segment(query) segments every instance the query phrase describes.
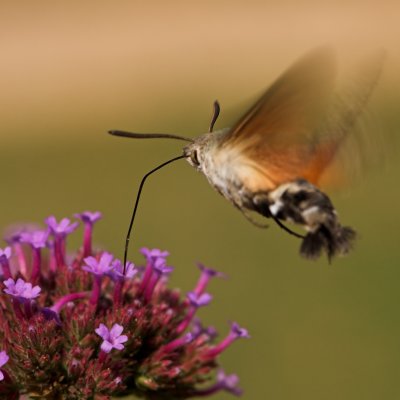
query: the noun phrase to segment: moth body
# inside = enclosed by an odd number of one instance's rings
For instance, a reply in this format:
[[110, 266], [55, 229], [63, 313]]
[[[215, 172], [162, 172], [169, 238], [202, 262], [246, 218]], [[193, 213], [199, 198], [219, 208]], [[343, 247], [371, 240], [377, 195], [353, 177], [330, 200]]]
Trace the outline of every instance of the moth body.
[[[330, 260], [334, 255], [346, 254], [351, 249], [351, 244], [355, 237], [355, 232], [350, 228], [341, 226], [338, 219], [337, 214], [328, 196], [305, 179], [300, 178], [278, 185], [273, 189], [268, 189], [269, 184], [272, 188], [272, 182], [265, 182], [265, 176], [247, 161], [243, 154], [231, 147], [225, 148], [221, 146], [225, 136], [229, 130], [224, 130], [203, 135], [184, 148], [184, 154], [188, 162], [206, 177], [210, 184], [223, 196], [241, 211], [254, 211], [267, 218], [272, 217], [302, 226], [307, 233], [302, 243], [300, 251], [304, 257], [315, 259], [325, 250]], [[258, 173], [264, 181], [264, 190], [253, 191], [255, 178], [256, 182]]]

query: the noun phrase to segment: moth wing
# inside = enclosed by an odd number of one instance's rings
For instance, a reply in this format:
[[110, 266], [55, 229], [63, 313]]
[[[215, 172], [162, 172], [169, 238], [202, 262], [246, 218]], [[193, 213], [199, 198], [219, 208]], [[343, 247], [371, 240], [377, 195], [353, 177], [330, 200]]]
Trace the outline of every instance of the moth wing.
[[[320, 184], [321, 176], [324, 175], [324, 183], [329, 184], [330, 178], [327, 167], [332, 163], [363, 110], [379, 75], [383, 58], [381, 54], [367, 60], [351, 82], [338, 90], [335, 90], [336, 67], [332, 49], [324, 48], [308, 54], [286, 71], [264, 94], [237, 123], [226, 136], [221, 144], [221, 148], [239, 155], [240, 160], [237, 164], [237, 170], [250, 189], [255, 191], [270, 190], [282, 183], [301, 177], [316, 185]], [[332, 180], [337, 178], [338, 169], [332, 168], [331, 174]]]
[[384, 141], [379, 128], [374, 122], [367, 110], [367, 104], [382, 72], [385, 55], [383, 49], [375, 52], [357, 64], [341, 82], [334, 94], [331, 104], [321, 122], [315, 130], [316, 151], [310, 160], [308, 168], [304, 173], [310, 181], [322, 187], [336, 187], [351, 182], [353, 178], [382, 157], [384, 150]]

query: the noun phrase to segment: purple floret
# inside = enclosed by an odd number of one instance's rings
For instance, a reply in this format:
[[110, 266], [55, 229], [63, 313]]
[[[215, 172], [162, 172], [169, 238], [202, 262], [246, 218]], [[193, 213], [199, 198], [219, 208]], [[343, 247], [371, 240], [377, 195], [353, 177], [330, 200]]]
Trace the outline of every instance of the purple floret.
[[49, 231], [38, 230], [37, 231], [21, 233], [20, 237], [20, 241], [23, 243], [27, 243], [31, 245], [32, 247], [37, 249], [46, 247], [49, 234]]
[[77, 222], [71, 223], [70, 219], [66, 218], [64, 218], [58, 223], [55, 217], [51, 216], [45, 219], [45, 221], [49, 228], [52, 233], [56, 236], [66, 236], [66, 235], [71, 233], [77, 228], [78, 224]]
[[100, 219], [101, 219], [102, 215], [100, 212], [94, 212], [87, 211], [77, 214], [74, 215], [75, 217], [80, 219], [82, 222], [87, 223], [93, 224], [94, 223]]
[[[5, 351], [1, 351], [0, 354], [0, 367], [4, 366], [8, 361], [9, 359], [9, 357]], [[4, 378], [4, 375], [2, 371], [0, 369], [0, 380], [1, 382]]]
[[39, 296], [41, 289], [38, 285], [33, 287], [31, 283], [27, 282], [20, 278], [15, 282], [11, 277], [3, 282], [6, 287], [4, 290], [4, 292], [14, 297], [18, 298], [29, 299], [33, 299]]
[[133, 263], [129, 262], [127, 262], [126, 266], [125, 275], [123, 270], [122, 263], [119, 259], [115, 259], [111, 264], [111, 269], [109, 273], [108, 274], [111, 278], [115, 280], [118, 279], [128, 279], [132, 278], [136, 275], [138, 271]]
[[216, 328], [212, 326], [204, 327], [200, 319], [195, 317], [192, 323], [192, 334], [196, 337], [201, 336], [199, 335], [204, 334], [206, 335], [212, 339], [216, 338], [218, 335]]
[[172, 272], [173, 271], [173, 267], [169, 266], [167, 266], [164, 259], [163, 258], [159, 258], [155, 260], [153, 264], [154, 271], [161, 275], [166, 275]]
[[84, 259], [85, 265], [81, 268], [84, 270], [98, 276], [102, 276], [109, 273], [110, 272], [112, 267], [111, 263], [113, 259], [113, 255], [109, 253], [105, 252], [101, 255], [100, 260], [98, 260], [93, 257], [87, 257]]
[[202, 272], [210, 277], [225, 277], [225, 274], [211, 268], [209, 268], [200, 263], [197, 264], [198, 267]]
[[114, 348], [121, 351], [125, 346], [121, 343], [125, 343], [129, 338], [125, 335], [121, 335], [123, 328], [120, 324], [114, 324], [110, 330], [105, 325], [101, 323], [95, 331], [103, 340], [101, 345], [101, 349], [106, 353], [108, 353]]
[[143, 247], [145, 248], [141, 248], [140, 251], [145, 257], [147, 261], [152, 263], [153, 262], [157, 259], [161, 258], [164, 259], [168, 256], [169, 256], [169, 252], [167, 251], [163, 251], [159, 249], [155, 248], [154, 249], [150, 249]]
[[208, 293], [204, 293], [198, 296], [198, 295], [193, 292], [189, 292], [188, 294], [187, 292], [187, 297], [190, 302], [191, 305], [197, 308], [197, 307], [201, 307], [206, 305], [209, 304], [212, 299], [212, 296]]
[[242, 328], [235, 322], [233, 322], [231, 326], [231, 330], [232, 334], [238, 338], [250, 338], [250, 336], [247, 329], [243, 328]]
[[9, 260], [11, 256], [12, 250], [11, 252], [11, 247], [5, 247], [4, 249], [0, 249], [0, 261], [3, 260]]
[[223, 370], [219, 370], [217, 374], [217, 383], [220, 387], [221, 390], [225, 390], [234, 395], [239, 396], [242, 394], [242, 390], [238, 387], [239, 382], [239, 378], [236, 374], [226, 375], [224, 371]]

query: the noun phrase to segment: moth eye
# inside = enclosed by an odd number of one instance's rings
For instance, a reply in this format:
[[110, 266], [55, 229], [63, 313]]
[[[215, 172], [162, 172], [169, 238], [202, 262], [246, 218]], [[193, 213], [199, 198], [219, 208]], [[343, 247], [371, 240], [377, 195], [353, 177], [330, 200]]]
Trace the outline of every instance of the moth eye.
[[198, 159], [198, 157], [197, 150], [195, 150], [191, 153], [190, 158], [191, 156], [191, 160], [196, 166], [200, 165], [200, 163]]

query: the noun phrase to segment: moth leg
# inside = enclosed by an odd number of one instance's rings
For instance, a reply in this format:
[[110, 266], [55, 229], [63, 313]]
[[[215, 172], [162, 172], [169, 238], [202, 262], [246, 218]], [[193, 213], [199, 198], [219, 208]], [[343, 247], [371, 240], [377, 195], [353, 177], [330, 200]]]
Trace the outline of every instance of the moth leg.
[[259, 228], [264, 229], [268, 228], [270, 226], [267, 224], [265, 224], [261, 222], [257, 221], [249, 214], [248, 210], [245, 209], [241, 207], [238, 207], [239, 209], [242, 213], [245, 218], [254, 225]]
[[279, 227], [287, 232], [292, 235], [298, 238], [304, 239], [305, 236], [304, 236], [293, 231], [289, 228], [284, 225], [279, 219], [274, 216], [271, 217]]
[[270, 226], [256, 220], [251, 216], [250, 211], [257, 211], [252, 208], [247, 206], [252, 202], [249, 202], [249, 193], [242, 187], [237, 187], [237, 191], [229, 192], [228, 196], [217, 187], [215, 188], [220, 194], [229, 199], [234, 206], [236, 208], [242, 213], [245, 218], [255, 226], [262, 229], [266, 229]]
[[259, 212], [259, 213], [267, 218], [272, 218], [277, 225], [282, 229], [288, 233], [296, 237], [301, 238], [305, 237], [293, 231], [282, 223], [278, 218], [271, 213], [270, 206], [270, 201], [267, 193], [258, 193], [253, 196], [252, 200], [255, 207], [255, 211]]

